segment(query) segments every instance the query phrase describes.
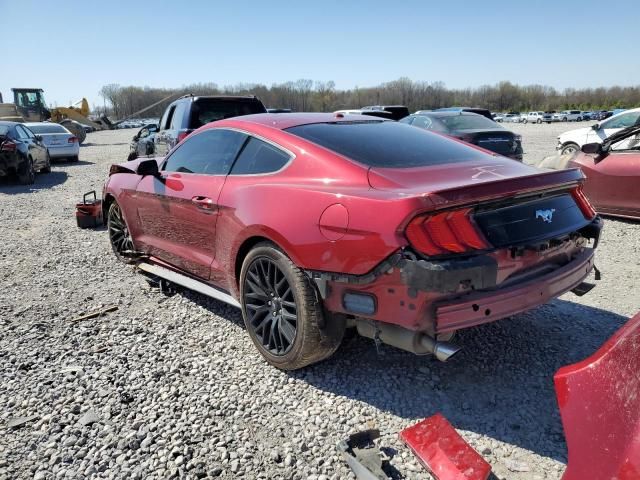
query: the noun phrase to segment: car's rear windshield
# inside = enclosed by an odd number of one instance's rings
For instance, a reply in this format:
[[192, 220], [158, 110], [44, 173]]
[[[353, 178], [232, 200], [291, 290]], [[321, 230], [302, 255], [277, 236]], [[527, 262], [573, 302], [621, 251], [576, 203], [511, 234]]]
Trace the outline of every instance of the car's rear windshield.
[[59, 133], [70, 133], [63, 126], [56, 124], [41, 124], [39, 125], [33, 125], [27, 126], [31, 131], [36, 134]]
[[238, 116], [260, 113], [264, 113], [267, 111], [259, 100], [232, 100], [210, 99], [200, 99], [193, 104], [189, 128], [195, 129], [210, 122]]
[[457, 130], [478, 129], [488, 128], [493, 129], [499, 127], [494, 121], [490, 120], [483, 116], [474, 114], [475, 115], [464, 115], [446, 116], [438, 117], [438, 120], [444, 124], [451, 131]]
[[375, 167], [404, 168], [428, 166], [477, 160], [486, 158], [486, 154], [437, 134], [405, 124], [388, 121], [359, 121], [357, 122], [343, 122], [310, 124], [288, 128], [286, 131], [361, 163]]

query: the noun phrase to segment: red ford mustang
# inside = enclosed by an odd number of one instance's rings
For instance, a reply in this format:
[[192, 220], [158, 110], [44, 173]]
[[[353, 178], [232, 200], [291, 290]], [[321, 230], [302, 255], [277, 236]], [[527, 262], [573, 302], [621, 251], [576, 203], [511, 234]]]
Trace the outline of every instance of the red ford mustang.
[[444, 361], [459, 349], [448, 341], [456, 330], [497, 320], [529, 309], [570, 290], [582, 295], [593, 286], [582, 282], [592, 269], [601, 222], [580, 189], [583, 177], [579, 170], [543, 172], [488, 151], [430, 132], [387, 120], [337, 114], [260, 114], [210, 123], [191, 134], [164, 158], [140, 160], [112, 166], [104, 191], [103, 209], [113, 250], [120, 259], [137, 263], [143, 271], [240, 307], [251, 339], [269, 363], [283, 369], [296, 369], [331, 356], [341, 342], [346, 327], [356, 327], [361, 335], [419, 354], [432, 353]]

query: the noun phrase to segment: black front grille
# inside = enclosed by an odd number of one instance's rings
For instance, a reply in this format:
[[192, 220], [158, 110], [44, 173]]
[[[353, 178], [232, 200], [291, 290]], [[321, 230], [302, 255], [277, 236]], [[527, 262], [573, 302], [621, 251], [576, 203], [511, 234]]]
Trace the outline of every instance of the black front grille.
[[474, 215], [476, 222], [492, 245], [497, 247], [531, 245], [547, 240], [560, 237], [580, 229], [590, 223], [584, 216], [571, 195], [567, 193], [550, 197], [546, 197], [478, 212]]

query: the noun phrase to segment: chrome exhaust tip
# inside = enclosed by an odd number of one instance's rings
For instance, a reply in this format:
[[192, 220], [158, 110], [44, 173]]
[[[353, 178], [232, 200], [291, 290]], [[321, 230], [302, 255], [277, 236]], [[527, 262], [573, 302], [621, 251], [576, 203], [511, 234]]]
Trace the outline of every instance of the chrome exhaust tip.
[[437, 342], [433, 352], [436, 358], [440, 361], [445, 362], [449, 359], [456, 354], [461, 351], [461, 347], [451, 344], [447, 342]]

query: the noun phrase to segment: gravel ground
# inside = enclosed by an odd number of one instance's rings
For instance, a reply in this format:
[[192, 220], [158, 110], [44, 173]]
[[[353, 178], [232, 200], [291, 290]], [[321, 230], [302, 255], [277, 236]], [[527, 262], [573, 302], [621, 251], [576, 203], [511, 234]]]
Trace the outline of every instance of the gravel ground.
[[[465, 350], [447, 364], [384, 347], [378, 353], [372, 342], [358, 337], [348, 340], [332, 359], [299, 372], [283, 373], [265, 364], [246, 335], [239, 311], [188, 291], [166, 297], [128, 266], [118, 263], [111, 253], [105, 230], [80, 230], [74, 225], [74, 204], [87, 189], [100, 189], [110, 163], [126, 158], [132, 130], [90, 133], [78, 164], [55, 164], [51, 174], [39, 176], [29, 189], [5, 181], [0, 184], [0, 466], [0, 479], [101, 478], [295, 478], [322, 479], [355, 478], [336, 453], [335, 444], [352, 432], [374, 426], [382, 430], [380, 442], [399, 478], [431, 479], [397, 437], [399, 430], [440, 410], [491, 464], [498, 479], [559, 479], [566, 463], [566, 450], [551, 377], [560, 366], [586, 357], [639, 309], [640, 224], [608, 219], [596, 261], [604, 276], [596, 288], [582, 299], [570, 294], [532, 311], [503, 321], [462, 332], [457, 341]], [[574, 125], [510, 125], [523, 136], [528, 159], [554, 153], [556, 134]], [[83, 314], [108, 305], [118, 305], [118, 310], [92, 320], [72, 321]], [[25, 424], [10, 428], [9, 421], [26, 416]]]

